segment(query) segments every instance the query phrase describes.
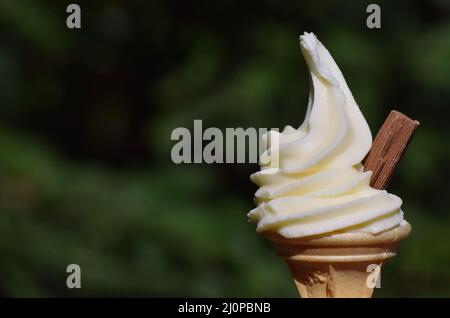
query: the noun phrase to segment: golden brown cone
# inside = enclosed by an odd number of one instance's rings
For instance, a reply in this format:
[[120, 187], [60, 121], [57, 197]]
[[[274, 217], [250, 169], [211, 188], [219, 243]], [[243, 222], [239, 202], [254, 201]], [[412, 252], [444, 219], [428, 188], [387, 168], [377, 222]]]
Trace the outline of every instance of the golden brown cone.
[[407, 237], [412, 229], [409, 223], [404, 222], [403, 224], [392, 229], [376, 235], [365, 233], [342, 233], [324, 237], [314, 238], [300, 238], [288, 239], [272, 232], [267, 232], [263, 235], [271, 240], [279, 256], [283, 258], [287, 263], [301, 297], [308, 298], [345, 298], [349, 297], [356, 298], [368, 298], [372, 296], [373, 290], [379, 271], [375, 266], [380, 266], [387, 260], [395, 255], [400, 241]]

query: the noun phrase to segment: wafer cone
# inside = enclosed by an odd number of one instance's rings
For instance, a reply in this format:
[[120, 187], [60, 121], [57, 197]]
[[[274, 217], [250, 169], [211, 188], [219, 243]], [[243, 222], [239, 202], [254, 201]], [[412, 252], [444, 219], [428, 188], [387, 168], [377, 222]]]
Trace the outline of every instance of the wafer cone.
[[371, 298], [381, 265], [395, 255], [400, 241], [404, 239], [412, 231], [409, 223], [405, 222], [399, 226], [377, 235], [365, 233], [341, 233], [326, 237], [287, 239], [275, 233], [269, 232], [263, 234], [273, 243], [278, 255], [284, 259], [287, 263], [301, 297], [306, 298]]

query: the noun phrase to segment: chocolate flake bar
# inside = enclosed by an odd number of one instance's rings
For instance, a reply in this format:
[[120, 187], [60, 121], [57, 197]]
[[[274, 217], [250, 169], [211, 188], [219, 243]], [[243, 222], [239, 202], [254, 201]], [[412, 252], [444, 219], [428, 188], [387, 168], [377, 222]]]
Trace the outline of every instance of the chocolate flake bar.
[[398, 111], [392, 110], [383, 124], [376, 137], [368, 154], [363, 162], [365, 171], [372, 171], [371, 186], [377, 189], [384, 189], [386, 188], [397, 165], [405, 151], [414, 133], [420, 124], [418, 120], [413, 120]]

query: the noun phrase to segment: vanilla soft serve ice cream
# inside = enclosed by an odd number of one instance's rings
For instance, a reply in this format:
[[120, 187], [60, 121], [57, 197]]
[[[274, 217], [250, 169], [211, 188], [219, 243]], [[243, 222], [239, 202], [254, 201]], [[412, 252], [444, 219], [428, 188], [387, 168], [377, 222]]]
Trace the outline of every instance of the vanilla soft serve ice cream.
[[[370, 187], [371, 172], [364, 172], [361, 162], [371, 148], [372, 136], [367, 123], [354, 99], [340, 70], [328, 51], [313, 33], [306, 33], [300, 37], [301, 49], [307, 63], [311, 77], [311, 87], [305, 121], [296, 129], [287, 125], [282, 132], [271, 131], [264, 137], [271, 140], [275, 137], [279, 141], [270, 145], [270, 152], [278, 154], [277, 170], [269, 165], [261, 165], [261, 170], [251, 176], [251, 180], [260, 187], [255, 194], [256, 208], [248, 213], [249, 220], [256, 223], [258, 232], [275, 232], [286, 238], [295, 238], [316, 235], [331, 235], [335, 233], [360, 231], [376, 234], [394, 227], [403, 222], [403, 214], [400, 208], [402, 203], [400, 198], [385, 191]], [[275, 173], [266, 173], [269, 168]]]

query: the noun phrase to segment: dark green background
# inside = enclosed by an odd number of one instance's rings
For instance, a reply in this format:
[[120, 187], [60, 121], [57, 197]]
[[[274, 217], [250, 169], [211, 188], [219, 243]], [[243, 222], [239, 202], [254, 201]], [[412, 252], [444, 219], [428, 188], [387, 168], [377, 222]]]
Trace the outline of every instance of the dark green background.
[[[253, 207], [254, 186], [248, 176], [259, 168], [255, 164], [213, 165], [175, 165], [170, 161], [171, 133], [175, 127], [192, 127], [194, 119], [203, 119], [203, 127], [281, 127], [301, 124], [307, 104], [308, 78], [297, 37], [305, 31], [314, 31], [334, 56], [374, 134], [393, 107], [422, 123], [388, 190], [402, 198], [406, 218], [414, 228], [397, 257], [385, 267], [377, 296], [450, 296], [450, 189], [449, 185], [450, 129], [450, 2], [442, 0], [426, 1], [376, 1], [382, 7], [382, 29], [370, 30], [365, 26], [367, 1], [98, 1], [78, 1], [82, 9], [82, 30], [68, 30], [65, 25], [67, 1], [0, 0], [0, 296], [297, 296], [287, 268], [264, 239], [255, 234], [255, 225], [247, 223], [246, 213]], [[82, 266], [82, 289], [66, 289], [66, 266], [72, 262]]]

